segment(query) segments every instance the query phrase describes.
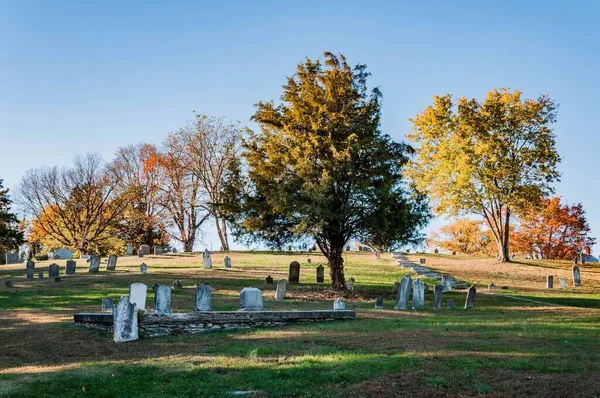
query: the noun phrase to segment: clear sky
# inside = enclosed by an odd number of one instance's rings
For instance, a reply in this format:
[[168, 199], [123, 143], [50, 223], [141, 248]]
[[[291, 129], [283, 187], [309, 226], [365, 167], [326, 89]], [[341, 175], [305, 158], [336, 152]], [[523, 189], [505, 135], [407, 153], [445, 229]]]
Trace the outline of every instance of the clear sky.
[[[306, 57], [317, 58], [325, 51], [345, 54], [351, 64], [366, 63], [372, 75], [371, 84], [379, 86], [384, 94], [382, 130], [401, 141], [411, 126], [408, 120], [428, 106], [436, 93], [481, 98], [492, 88], [506, 87], [523, 90], [528, 98], [547, 93], [561, 104], [556, 129], [562, 176], [556, 192], [570, 202], [582, 202], [595, 235], [600, 232], [600, 187], [598, 157], [600, 142], [596, 118], [600, 107], [600, 1], [439, 1], [419, 2], [397, 1], [188, 1], [54, 1], [0, 0], [0, 176], [8, 189], [16, 186], [27, 169], [48, 165], [69, 165], [76, 153], [97, 152], [109, 161], [118, 147], [139, 142], [160, 143], [168, 133], [191, 120], [193, 111], [248, 123], [256, 102], [278, 98], [286, 76], [294, 74], [296, 64]], [[204, 241], [218, 249], [218, 240], [211, 227]], [[445, 220], [435, 220], [429, 228], [439, 227]]]

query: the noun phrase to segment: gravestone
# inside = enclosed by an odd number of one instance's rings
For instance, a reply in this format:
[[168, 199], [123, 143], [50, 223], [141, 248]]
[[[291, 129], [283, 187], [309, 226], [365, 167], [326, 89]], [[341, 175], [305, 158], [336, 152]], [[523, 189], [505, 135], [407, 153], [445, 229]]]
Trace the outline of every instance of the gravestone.
[[13, 288], [14, 287], [11, 281], [10, 280], [6, 280], [5, 282], [5, 286], [9, 288]]
[[138, 309], [135, 302], [131, 302], [129, 296], [121, 296], [119, 303], [114, 306], [113, 338], [116, 343], [138, 340], [139, 336], [137, 311]]
[[154, 300], [154, 314], [171, 315], [171, 289], [168, 285], [156, 284], [152, 287], [155, 295]]
[[142, 244], [139, 248], [139, 250], [141, 250], [143, 255], [150, 255], [151, 251], [151, 250], [150, 246], [146, 244]]
[[419, 260], [421, 265], [427, 264], [426, 263], [426, 259], [424, 258], [420, 258], [420, 260]]
[[58, 249], [54, 251], [54, 257], [58, 259], [73, 259], [73, 251], [69, 249]]
[[375, 309], [383, 309], [383, 305], [384, 301], [382, 296], [377, 296], [375, 300]]
[[296, 261], [294, 261], [290, 263], [289, 267], [289, 271], [288, 280], [290, 284], [293, 283], [299, 283], [300, 268], [300, 264]]
[[378, 250], [375, 251], [376, 259], [380, 259], [381, 255], [380, 251]]
[[139, 258], [143, 258], [144, 256], [144, 252], [141, 248], [139, 249], [138, 250], [138, 256]]
[[88, 254], [80, 254], [80, 259], [84, 259], [87, 260], [90, 258], [90, 255]]
[[434, 251], [435, 254], [438, 254], [439, 252], [440, 251], [436, 248]]
[[307, 258], [307, 263], [311, 263], [311, 261], [312, 263], [311, 258]]
[[144, 283], [135, 283], [130, 285], [129, 292], [129, 298], [130, 302], [137, 304], [137, 309], [146, 312], [145, 307], [146, 303], [147, 287]]
[[472, 308], [474, 305], [475, 298], [476, 292], [476, 288], [472, 285], [468, 290], [465, 303], [465, 307], [463, 308], [467, 309]]
[[89, 272], [94, 273], [99, 271], [100, 265], [100, 257], [96, 255], [91, 255], [89, 259], [88, 258], [89, 264]]
[[560, 288], [564, 289], [567, 288], [567, 282], [565, 278], [560, 278], [559, 283], [560, 281]]
[[273, 284], [273, 278], [269, 275], [268, 275], [265, 280], [265, 283], [268, 284]]
[[33, 276], [35, 271], [35, 262], [31, 260], [28, 260], [26, 264], [27, 280], [33, 280]]
[[324, 269], [323, 265], [320, 264], [316, 269], [316, 282], [319, 283], [324, 283]]
[[231, 267], [231, 259], [227, 256], [225, 256], [224, 261], [224, 265], [226, 269], [230, 269]]
[[578, 266], [576, 265], [572, 267], [573, 280], [573, 284], [576, 288], [577, 287], [581, 286], [581, 279], [580, 270]]
[[203, 253], [203, 261], [204, 269], [212, 269], [212, 262], [210, 250], [209, 252], [208, 249], [204, 249], [206, 250]]
[[454, 300], [449, 300], [448, 299], [447, 304], [449, 308], [449, 309], [454, 310], [456, 305]]
[[126, 255], [129, 256], [133, 256], [134, 254], [134, 247], [130, 245], [129, 244], [126, 248]]
[[109, 298], [107, 297], [102, 299], [102, 311], [113, 311], [113, 302], [112, 298]]
[[113, 254], [108, 257], [106, 269], [108, 271], [115, 271], [116, 269], [117, 260], [117, 256]]
[[489, 290], [493, 290], [496, 289], [496, 286], [493, 282], [489, 284], [488, 287]]
[[176, 254], [178, 252], [176, 248], [172, 248], [172, 253]]
[[38, 277], [39, 279], [43, 279], [43, 272], [38, 272]]
[[156, 245], [153, 247], [154, 253], [154, 255], [160, 255], [164, 253], [164, 248], [161, 246]]
[[397, 294], [396, 303], [394, 309], [399, 310], [406, 310], [408, 305], [409, 300], [411, 291], [411, 278], [409, 274], [406, 274], [400, 282], [400, 287]]
[[346, 281], [346, 287], [348, 291], [353, 292], [354, 290], [355, 285], [355, 281], [353, 277]]
[[7, 252], [5, 256], [5, 263], [6, 265], [15, 264], [19, 263], [19, 253], [17, 252]]
[[440, 310], [442, 309], [443, 297], [443, 287], [440, 283], [434, 287], [434, 310]]
[[553, 288], [553, 277], [552, 275], [548, 275], [547, 277], [546, 288], [551, 289]]
[[49, 267], [49, 278], [54, 277], [58, 277], [59, 275], [59, 267], [56, 263], [52, 263]]
[[280, 279], [277, 284], [276, 292], [275, 297], [278, 300], [284, 300], [286, 295], [287, 286], [287, 282], [288, 283], [286, 279]]
[[66, 269], [65, 273], [68, 275], [72, 275], [76, 273], [76, 261], [74, 260], [67, 260], [66, 263]]
[[173, 289], [182, 289], [182, 282], [178, 279], [176, 279], [172, 284]]
[[420, 310], [424, 309], [424, 300], [425, 292], [424, 285], [420, 278], [417, 278], [413, 285], [412, 306], [413, 310]]
[[195, 307], [194, 311], [199, 311], [206, 312], [211, 311], [211, 288], [207, 281], [202, 284], [196, 285], [195, 296]]
[[343, 299], [339, 298], [335, 300], [333, 306], [334, 311], [343, 310], [345, 310], [345, 303], [341, 300]]
[[263, 303], [262, 291], [256, 288], [251, 287], [247, 287], [240, 291], [240, 311], [265, 311]]
[[145, 275], [146, 275], [148, 271], [147, 269], [147, 265], [144, 263], [143, 262], [140, 266], [140, 274]]
[[445, 292], [449, 292], [452, 291], [452, 278], [449, 276], [447, 276], [443, 275], [441, 279], [441, 283], [443, 287], [443, 291]]

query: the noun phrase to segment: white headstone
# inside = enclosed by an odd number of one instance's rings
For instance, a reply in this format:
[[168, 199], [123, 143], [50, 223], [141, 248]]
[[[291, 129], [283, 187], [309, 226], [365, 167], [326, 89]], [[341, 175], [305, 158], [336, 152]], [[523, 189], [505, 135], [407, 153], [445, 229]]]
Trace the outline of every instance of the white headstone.
[[413, 301], [412, 306], [413, 310], [420, 310], [424, 309], [424, 300], [425, 292], [424, 285], [420, 278], [417, 278], [413, 285]]
[[121, 296], [119, 303], [114, 306], [114, 322], [113, 326], [114, 326], [113, 338], [116, 343], [138, 340], [139, 336], [137, 312], [137, 304], [130, 302], [129, 296]]
[[195, 311], [211, 311], [211, 286], [206, 282], [200, 285], [196, 285], [195, 300]]
[[285, 299], [288, 281], [285, 279], [280, 279], [277, 284], [276, 292], [275, 297], [278, 300], [283, 300]]
[[204, 249], [206, 250], [203, 253], [203, 259], [204, 269], [212, 269], [212, 263], [210, 250], [209, 252], [208, 249]]
[[251, 287], [247, 287], [240, 291], [240, 309], [243, 311], [264, 311], [262, 291], [256, 288]]
[[137, 304], [137, 309], [145, 312], [146, 299], [147, 291], [147, 286], [142, 283], [135, 283], [130, 285], [129, 294], [129, 299], [131, 303]]
[[160, 314], [167, 315], [171, 314], [171, 310], [170, 306], [171, 302], [171, 290], [170, 286], [157, 284], [153, 286], [154, 294], [155, 292], [154, 307], [154, 314]]
[[345, 305], [341, 298], [339, 298], [335, 300], [333, 306], [334, 311], [341, 310], [345, 310]]
[[565, 278], [560, 278], [559, 283], [560, 281], [560, 288], [564, 289], [567, 288], [567, 282]]

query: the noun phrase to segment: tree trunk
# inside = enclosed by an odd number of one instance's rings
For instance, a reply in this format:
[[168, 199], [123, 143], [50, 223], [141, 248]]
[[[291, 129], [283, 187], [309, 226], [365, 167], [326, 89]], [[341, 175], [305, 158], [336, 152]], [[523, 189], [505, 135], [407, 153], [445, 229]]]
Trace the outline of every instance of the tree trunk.
[[227, 225], [225, 220], [221, 218], [221, 224], [219, 221], [219, 216], [215, 216], [215, 222], [217, 229], [218, 234], [221, 244], [222, 250], [226, 251], [230, 250], [229, 249], [227, 230]]

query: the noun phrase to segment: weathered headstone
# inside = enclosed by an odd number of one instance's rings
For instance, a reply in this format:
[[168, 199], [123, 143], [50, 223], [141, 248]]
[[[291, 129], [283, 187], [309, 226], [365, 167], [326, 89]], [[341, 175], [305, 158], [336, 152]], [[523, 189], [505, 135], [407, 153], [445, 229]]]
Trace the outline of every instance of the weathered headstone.
[[6, 265], [15, 264], [19, 263], [19, 252], [17, 251], [15, 252], [7, 252], [5, 256], [5, 263]]
[[199, 311], [206, 312], [211, 311], [211, 288], [207, 281], [202, 284], [196, 285], [195, 296], [195, 311]]
[[288, 279], [289, 283], [299, 283], [300, 268], [300, 264], [296, 261], [294, 261], [290, 263], [289, 268], [289, 272]]
[[137, 305], [137, 309], [145, 312], [146, 299], [147, 291], [147, 286], [142, 283], [135, 283], [130, 285], [129, 292], [129, 300]]
[[278, 300], [284, 300], [286, 295], [287, 285], [288, 283], [286, 279], [280, 279], [277, 284], [276, 292], [275, 297]]
[[472, 308], [474, 305], [476, 290], [475, 286], [472, 285], [468, 290], [465, 303], [465, 309]]
[[424, 309], [424, 298], [425, 294], [424, 285], [420, 278], [417, 278], [413, 285], [412, 306], [413, 310], [420, 310]]
[[224, 261], [224, 265], [226, 269], [230, 269], [231, 267], [231, 261], [230, 257], [226, 256], [225, 255]]
[[58, 259], [73, 259], [73, 251], [69, 249], [58, 249], [54, 251], [54, 257]]
[[117, 256], [113, 254], [108, 257], [106, 269], [108, 271], [115, 271], [116, 269], [117, 260]]
[[178, 279], [176, 279], [172, 284], [173, 289], [182, 289], [182, 282]]
[[307, 258], [307, 263], [311, 263], [312, 262], [311, 258]]
[[154, 255], [160, 255], [164, 253], [164, 248], [162, 246], [154, 245], [153, 249], [154, 251]]
[[171, 288], [167, 285], [157, 284], [153, 286], [153, 290], [155, 295], [154, 300], [154, 314], [171, 315]]
[[251, 287], [247, 287], [240, 291], [240, 310], [245, 311], [264, 311], [262, 291], [256, 288]]
[[76, 273], [76, 261], [71, 259], [66, 261], [66, 269], [65, 274], [70, 275], [72, 275]]
[[355, 281], [354, 278], [350, 278], [350, 279], [346, 281], [346, 287], [348, 291], [353, 292], [354, 290], [355, 285]]
[[142, 244], [139, 248], [139, 250], [141, 250], [144, 256], [146, 255], [150, 255], [151, 251], [151, 250], [150, 246], [146, 244]]
[[443, 297], [443, 286], [441, 284], [434, 286], [434, 310], [440, 310], [442, 309]]
[[424, 258], [420, 258], [420, 260], [419, 260], [421, 265], [427, 264], [426, 263], [426, 259]]
[[49, 267], [49, 278], [56, 277], [60, 276], [59, 275], [59, 268], [58, 264], [54, 263], [51, 263]]
[[439, 249], [436, 248], [434, 251], [435, 254], [438, 254], [439, 253]]
[[135, 302], [131, 302], [129, 296], [121, 296], [119, 303], [114, 306], [114, 311], [113, 338], [116, 343], [138, 340], [139, 336], [138, 321], [137, 312], [138, 308]]
[[559, 283], [560, 281], [560, 288], [564, 289], [567, 288], [567, 282], [565, 278], [560, 278]]
[[572, 267], [573, 280], [573, 284], [576, 288], [577, 287], [581, 286], [581, 279], [580, 270], [578, 266], [576, 265]]
[[400, 287], [397, 294], [396, 303], [394, 309], [401, 310], [406, 310], [408, 305], [411, 289], [411, 278], [409, 274], [406, 274], [400, 282]]
[[265, 283], [268, 284], [273, 284], [273, 278], [269, 275], [268, 275], [265, 280]]
[[89, 264], [89, 272], [94, 273], [99, 271], [100, 265], [100, 257], [96, 255], [91, 255], [89, 259], [88, 258]]
[[140, 266], [140, 274], [144, 275], [147, 274], [148, 270], [147, 272], [147, 265], [144, 263], [143, 262]]
[[141, 249], [138, 249], [138, 256], [139, 258], [143, 258], [144, 257], [144, 253], [143, 249], [139, 248]]
[[126, 248], [126, 255], [129, 256], [133, 256], [134, 254], [134, 247], [130, 245], [129, 244]]
[[26, 266], [27, 280], [33, 280], [33, 278], [35, 270], [35, 262], [31, 260], [29, 260], [28, 262], [27, 260]]
[[443, 287], [443, 291], [445, 292], [449, 292], [452, 291], [452, 278], [449, 276], [447, 276], [443, 275], [441, 279], [441, 283]]
[[586, 263], [585, 255], [582, 251], [582, 253], [580, 253], [580, 260], [582, 265], [585, 265]]
[[383, 309], [383, 306], [384, 300], [382, 296], [377, 296], [375, 300], [375, 309]]
[[43, 279], [43, 272], [38, 272], [38, 277], [39, 279]]
[[324, 283], [324, 268], [322, 264], [320, 264], [316, 269], [316, 282], [319, 283]]
[[376, 259], [380, 259], [381, 255], [381, 252], [378, 250], [376, 250], [375, 253]]
[[493, 290], [496, 289], [496, 286], [493, 282], [489, 284], [488, 287], [489, 290]]
[[449, 308], [449, 309], [454, 310], [456, 305], [454, 300], [449, 300], [448, 299], [447, 304]]
[[345, 304], [341, 298], [339, 298], [335, 300], [333, 306], [334, 311], [343, 310], [345, 310]]
[[551, 289], [553, 288], [553, 276], [548, 274], [546, 284], [546, 288]]
[[112, 298], [110, 298], [106, 297], [102, 299], [102, 311], [113, 311], [113, 302]]
[[212, 269], [212, 262], [210, 250], [209, 252], [208, 249], [204, 249], [206, 250], [203, 253], [203, 261], [204, 269]]

